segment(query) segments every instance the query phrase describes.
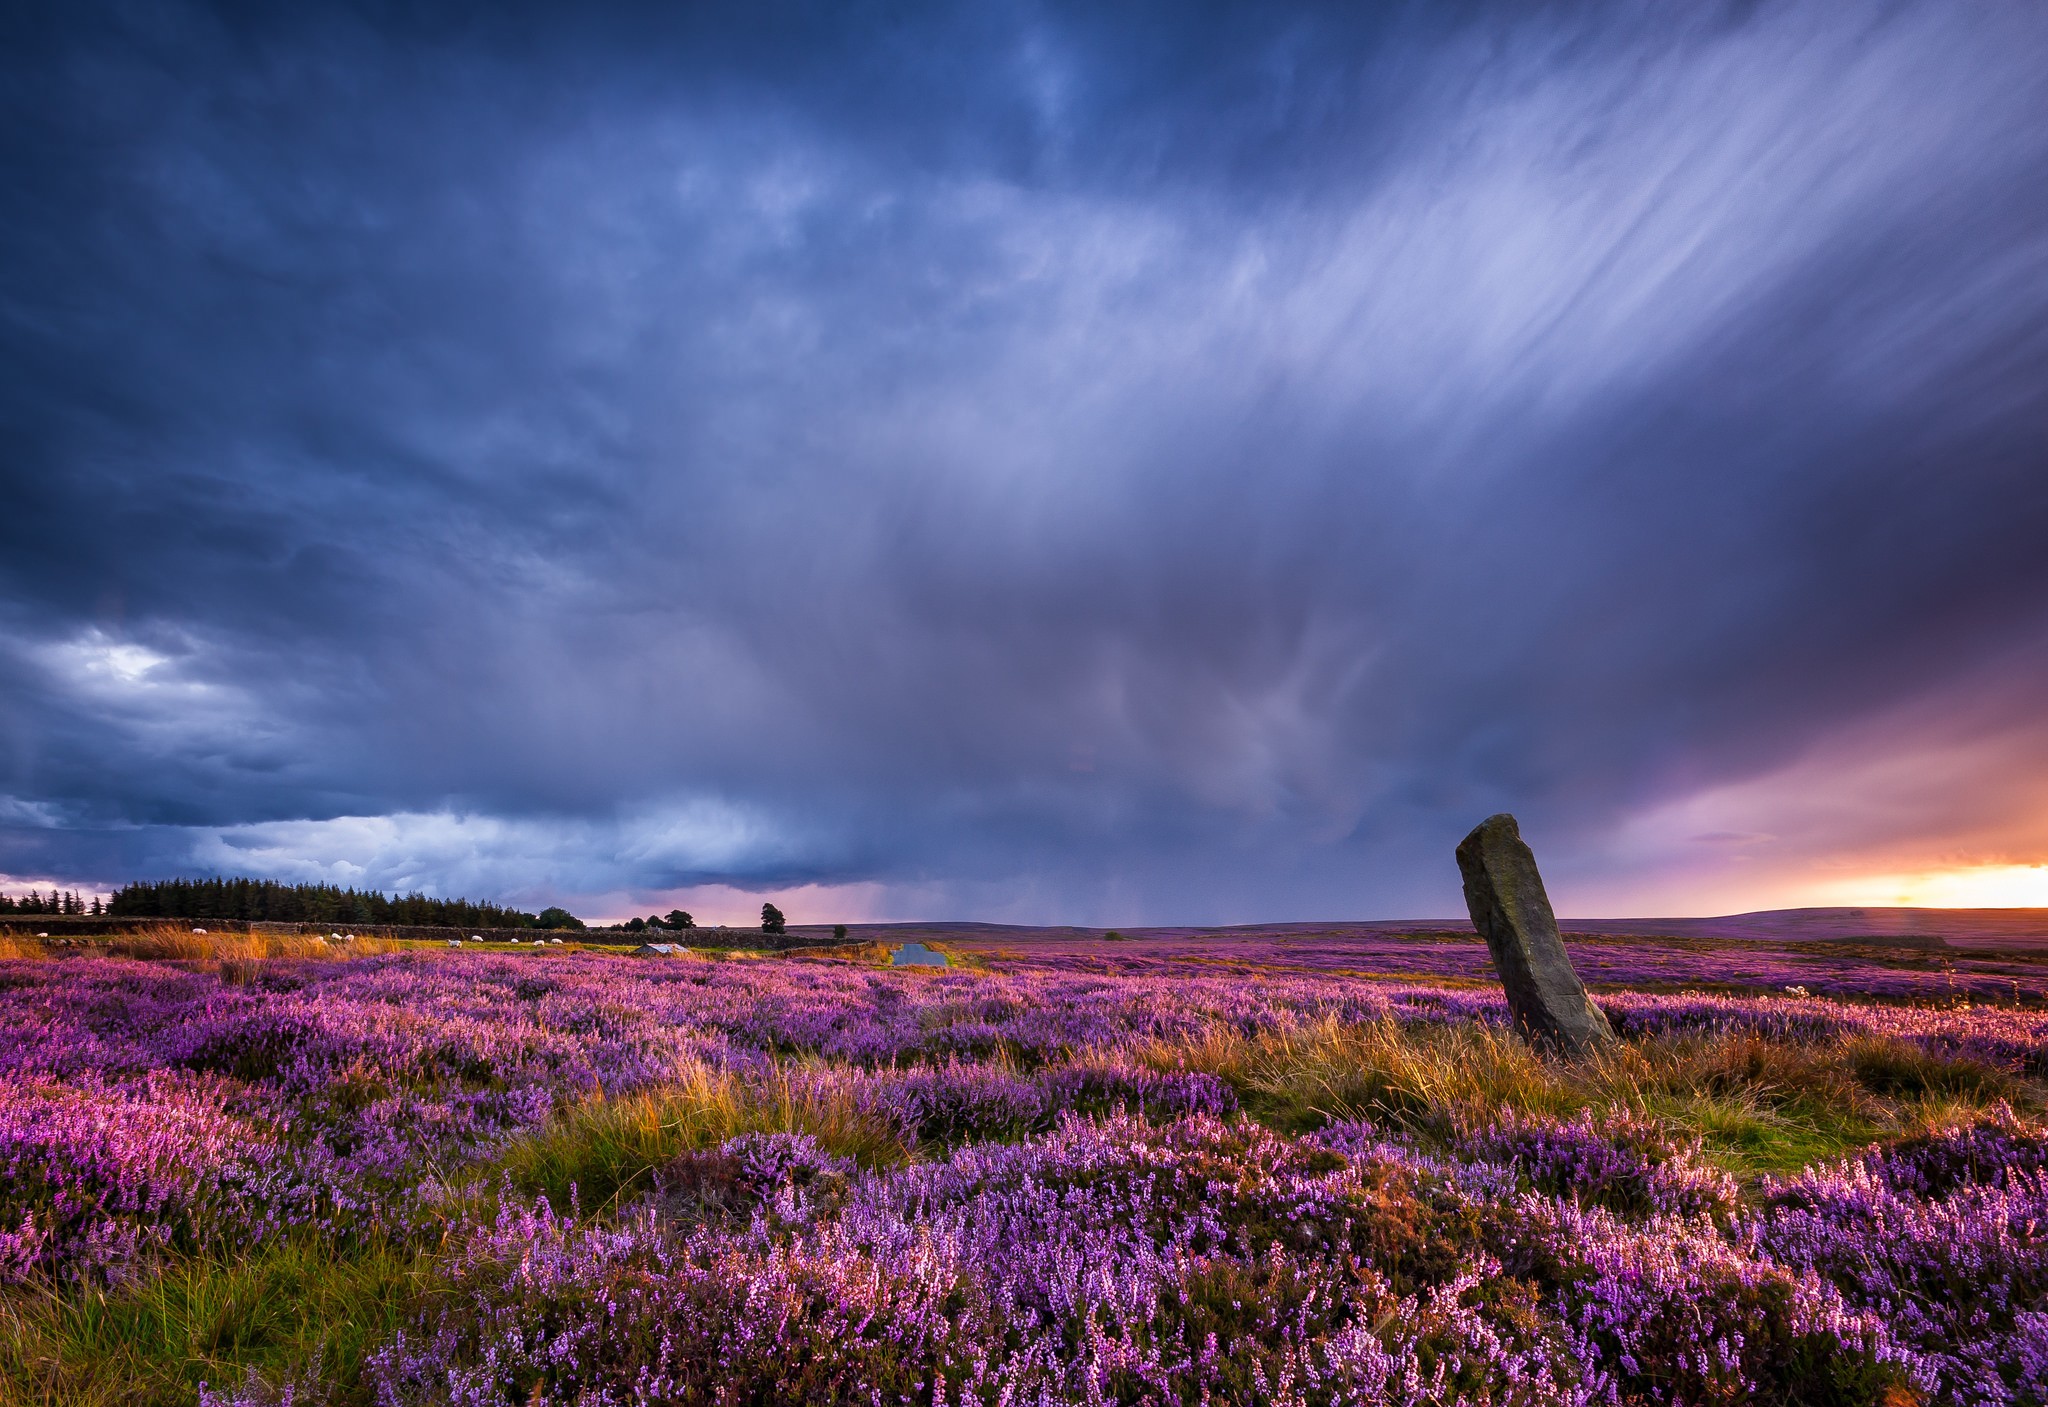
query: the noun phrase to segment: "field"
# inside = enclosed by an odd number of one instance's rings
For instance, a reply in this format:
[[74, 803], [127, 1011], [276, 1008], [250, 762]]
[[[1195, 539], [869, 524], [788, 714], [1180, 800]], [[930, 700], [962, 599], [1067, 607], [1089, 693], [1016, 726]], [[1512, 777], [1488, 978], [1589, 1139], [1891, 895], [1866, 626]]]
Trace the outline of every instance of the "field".
[[2038, 1403], [2048, 1398], [2048, 970], [2042, 953], [1612, 935], [1575, 939], [1572, 952], [1624, 1040], [1579, 1062], [1536, 1056], [1503, 1029], [1504, 1006], [1470, 934], [1176, 932], [1127, 938], [954, 935], [952, 969], [889, 969], [858, 944], [840, 956], [626, 958], [616, 953], [147, 935], [108, 945], [0, 949], [0, 1403], [746, 1403]]

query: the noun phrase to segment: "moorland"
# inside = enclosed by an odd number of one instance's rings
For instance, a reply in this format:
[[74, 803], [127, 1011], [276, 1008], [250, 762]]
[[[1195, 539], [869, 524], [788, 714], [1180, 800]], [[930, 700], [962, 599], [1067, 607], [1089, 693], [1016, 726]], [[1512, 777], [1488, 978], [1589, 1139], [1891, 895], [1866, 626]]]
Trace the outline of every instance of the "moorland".
[[905, 932], [948, 954], [947, 968], [889, 967], [889, 933], [860, 928], [837, 949], [635, 957], [582, 944], [459, 946], [162, 928], [96, 940], [0, 939], [0, 1398], [16, 1403], [1348, 1403], [2025, 1403], [2048, 1397], [2048, 955], [2041, 946], [1614, 933], [1573, 936], [1571, 953], [1621, 1040], [1570, 1060], [1522, 1044], [1471, 933], [1330, 928], [1206, 933]]

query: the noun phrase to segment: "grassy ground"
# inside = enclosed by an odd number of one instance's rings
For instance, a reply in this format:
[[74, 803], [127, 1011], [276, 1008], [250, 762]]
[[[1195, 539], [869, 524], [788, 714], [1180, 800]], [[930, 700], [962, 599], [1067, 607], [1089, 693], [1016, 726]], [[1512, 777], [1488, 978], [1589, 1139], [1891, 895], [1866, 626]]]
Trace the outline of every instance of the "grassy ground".
[[1619, 1042], [1609, 1051], [1572, 1062], [1538, 1055], [1509, 1033], [1480, 1027], [1375, 1025], [1349, 1028], [1334, 1022], [1251, 1038], [1218, 1029], [1197, 1042], [1154, 1046], [1144, 1056], [1155, 1067], [1204, 1070], [1233, 1084], [1251, 1115], [1284, 1132], [1305, 1132], [1333, 1119], [1363, 1118], [1435, 1141], [1493, 1121], [1503, 1110], [1566, 1116], [1585, 1108], [1626, 1107], [1702, 1139], [1710, 1156], [1738, 1175], [1788, 1171], [1880, 1141], [1966, 1120], [2003, 1102], [2035, 1111], [2042, 1106], [2042, 1088], [1973, 1061], [1947, 1058], [1901, 1042], [1874, 1039], [1799, 1043], [1744, 1036], [1678, 1035]]
[[167, 1407], [195, 1402], [202, 1382], [223, 1388], [239, 1384], [252, 1369], [273, 1383], [314, 1378], [352, 1385], [367, 1351], [397, 1330], [433, 1265], [434, 1247], [337, 1246], [307, 1237], [247, 1255], [192, 1260], [115, 1291], [84, 1293], [14, 1292], [5, 1299], [5, 1318], [0, 1320], [0, 1401], [14, 1407]]
[[344, 944], [332, 944], [317, 936], [265, 933], [208, 933], [175, 925], [163, 925], [106, 935], [45, 940], [15, 936], [0, 937], [0, 959], [43, 958], [69, 951], [140, 960], [232, 964], [287, 958], [307, 960], [358, 958], [426, 945], [404, 941], [363, 938]]
[[[1339, 1118], [1366, 1118], [1433, 1143], [1496, 1119], [1505, 1110], [1557, 1115], [1618, 1104], [1701, 1138], [1711, 1156], [1740, 1177], [1787, 1171], [1870, 1144], [1968, 1120], [2004, 1102], [2027, 1114], [2043, 1111], [2044, 1087], [1971, 1061], [1945, 1058], [1903, 1043], [1871, 1039], [1807, 1043], [1740, 1036], [1678, 1035], [1627, 1041], [1575, 1062], [1537, 1055], [1510, 1035], [1481, 1028], [1387, 1024], [1347, 1027], [1332, 1022], [1253, 1038], [1218, 1028], [1193, 1041], [1158, 1044], [1140, 1053], [1154, 1067], [1208, 1071], [1235, 1087], [1249, 1115], [1289, 1134]], [[273, 1383], [315, 1378], [341, 1385], [340, 1402], [358, 1402], [357, 1374], [365, 1353], [394, 1330], [435, 1274], [437, 1244], [336, 1246], [307, 1237], [242, 1255], [221, 1254], [176, 1264], [154, 1278], [103, 1293], [15, 1290], [0, 1299], [0, 1407], [193, 1403], [202, 1380], [225, 1388], [253, 1369]], [[747, 1131], [802, 1131], [872, 1167], [919, 1155], [845, 1100], [803, 1092], [784, 1072], [764, 1081], [701, 1068], [661, 1091], [586, 1101], [472, 1173], [452, 1196], [480, 1211], [506, 1188], [566, 1205], [573, 1184], [584, 1215], [603, 1215], [647, 1186], [652, 1171], [680, 1154]]]

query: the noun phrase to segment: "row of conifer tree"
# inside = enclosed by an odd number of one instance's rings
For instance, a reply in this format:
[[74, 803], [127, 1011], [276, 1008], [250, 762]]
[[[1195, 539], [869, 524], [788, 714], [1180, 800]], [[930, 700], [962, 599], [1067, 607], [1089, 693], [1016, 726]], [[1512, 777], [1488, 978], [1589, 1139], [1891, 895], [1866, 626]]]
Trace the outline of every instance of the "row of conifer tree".
[[[129, 883], [114, 894], [104, 910], [108, 916], [347, 924], [376, 924], [495, 928], [568, 926], [576, 921], [554, 909], [539, 917], [516, 909], [461, 899], [439, 899], [416, 893], [399, 896], [322, 884], [291, 884], [244, 877]], [[569, 923], [549, 923], [558, 914]]]
[[100, 916], [104, 911], [99, 895], [92, 895], [89, 901], [72, 891], [52, 891], [46, 895], [32, 888], [25, 896], [18, 900], [0, 892], [0, 913]]

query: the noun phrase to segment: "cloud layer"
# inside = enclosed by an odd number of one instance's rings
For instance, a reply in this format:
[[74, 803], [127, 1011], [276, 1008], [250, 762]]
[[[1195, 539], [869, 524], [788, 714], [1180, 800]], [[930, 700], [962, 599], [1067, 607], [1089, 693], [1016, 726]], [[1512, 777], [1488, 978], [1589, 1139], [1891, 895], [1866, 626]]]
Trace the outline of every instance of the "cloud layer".
[[2048, 20], [2036, 6], [1924, 4], [1862, 15], [1840, 5], [1423, 7], [1354, 26], [1315, 8], [732, 9], [723, 20], [657, 11], [235, 14], [172, 8], [14, 22], [0, 99], [0, 873], [82, 880], [228, 868], [631, 908], [701, 888], [836, 895], [862, 912], [1137, 922], [1456, 912], [1450, 846], [1480, 815], [1516, 809], [1572, 907], [1745, 907], [1855, 869], [2048, 860], [2036, 799], [2048, 786], [2048, 125]]

